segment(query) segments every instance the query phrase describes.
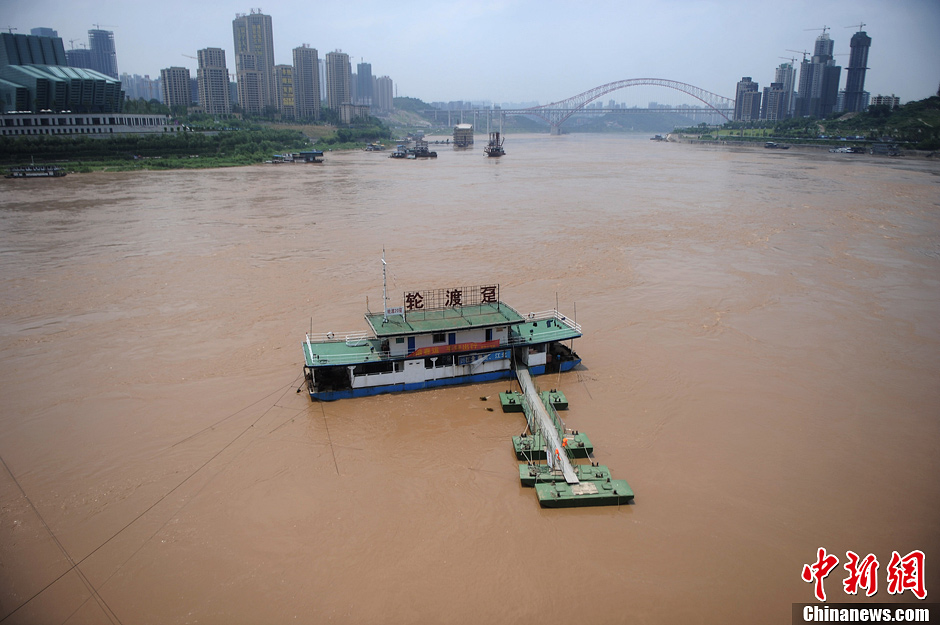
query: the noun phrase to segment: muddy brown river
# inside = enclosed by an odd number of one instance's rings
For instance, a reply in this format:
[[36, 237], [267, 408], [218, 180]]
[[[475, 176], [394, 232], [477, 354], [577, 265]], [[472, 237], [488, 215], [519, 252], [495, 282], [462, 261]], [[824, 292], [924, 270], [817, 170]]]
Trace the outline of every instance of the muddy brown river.
[[[940, 164], [937, 160], [669, 144], [620, 135], [508, 136], [502, 159], [486, 159], [480, 135], [470, 152], [437, 145], [437, 160], [399, 161], [368, 152], [328, 153], [322, 165], [272, 165], [218, 170], [87, 174], [47, 180], [0, 180], [0, 622], [5, 624], [338, 623], [790, 623], [791, 604], [816, 601], [800, 570], [823, 548], [840, 559], [824, 586], [831, 602], [916, 601], [911, 592], [888, 595], [886, 573], [892, 553], [925, 552], [928, 600], [940, 595], [940, 387]], [[568, 395], [567, 423], [591, 436], [597, 460], [637, 493], [632, 506], [542, 510], [532, 489], [521, 487], [510, 438], [525, 427], [521, 415], [501, 413], [497, 395], [509, 382], [319, 403], [300, 392], [304, 332], [365, 330], [364, 312], [382, 310], [382, 248], [389, 266], [389, 292], [499, 283], [501, 298], [524, 313], [558, 307], [583, 325], [579, 370], [535, 379]], [[847, 550], [879, 559], [878, 593], [869, 599], [842, 589]]]

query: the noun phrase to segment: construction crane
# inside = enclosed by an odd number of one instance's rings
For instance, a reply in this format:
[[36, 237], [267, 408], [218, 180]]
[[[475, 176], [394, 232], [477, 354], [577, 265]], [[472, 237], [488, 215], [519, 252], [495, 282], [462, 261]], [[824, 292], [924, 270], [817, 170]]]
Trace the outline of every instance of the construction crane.
[[[860, 33], [866, 24], [862, 22], [858, 25], [858, 30]], [[844, 28], [855, 28], [855, 25], [850, 25], [852, 26], [847, 26]]]
[[803, 62], [807, 61], [806, 60], [806, 56], [811, 54], [813, 54], [807, 51], [801, 51], [797, 50], [787, 49], [786, 51], [794, 52], [795, 53], [799, 53], [803, 55]]
[[109, 25], [91, 24], [96, 27], [95, 28], [96, 30], [100, 30], [102, 26], [106, 28], [115, 28], [118, 26], [114, 25]]
[[12, 34], [14, 30], [18, 30], [17, 28], [13, 27], [8, 27], [9, 33]]
[[804, 31], [815, 31], [822, 30], [824, 35], [825, 33], [826, 35], [826, 31], [830, 29], [830, 27], [824, 25], [822, 28], [816, 28], [804, 29]]

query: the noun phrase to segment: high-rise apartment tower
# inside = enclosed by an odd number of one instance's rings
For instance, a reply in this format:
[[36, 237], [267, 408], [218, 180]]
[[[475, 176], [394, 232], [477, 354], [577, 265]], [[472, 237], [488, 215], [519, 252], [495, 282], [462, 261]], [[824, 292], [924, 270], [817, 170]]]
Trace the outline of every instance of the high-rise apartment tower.
[[299, 119], [320, 119], [320, 87], [318, 51], [306, 45], [293, 49], [294, 89], [296, 108], [296, 114]]
[[184, 106], [189, 107], [192, 103], [192, 93], [189, 69], [182, 67], [169, 67], [171, 68], [161, 69], [161, 79], [164, 99], [164, 103], [168, 106], [172, 107], [177, 106]]
[[275, 66], [275, 73], [277, 81], [278, 91], [278, 111], [283, 119], [287, 119], [291, 120], [296, 119], [296, 101], [294, 83], [294, 71], [293, 66], [282, 64]]
[[371, 64], [362, 62], [357, 65], [357, 103], [373, 106], [373, 80]]
[[326, 68], [326, 92], [327, 106], [338, 113], [340, 109], [340, 105], [344, 103], [351, 103], [351, 91], [350, 87], [351, 77], [351, 71], [349, 59], [349, 55], [337, 50], [326, 54], [325, 64]]
[[[271, 16], [253, 10], [248, 14], [237, 14], [233, 22], [234, 49], [239, 98], [239, 104], [248, 112], [262, 112], [263, 107], [277, 107], [277, 86], [275, 77], [274, 62], [273, 28]], [[242, 86], [243, 78], [245, 82], [245, 94]], [[257, 104], [260, 96], [260, 108]]]
[[208, 48], [197, 51], [198, 67], [197, 71], [198, 93], [198, 101], [207, 114], [231, 114], [231, 101], [229, 95], [229, 78], [225, 58], [225, 51], [220, 48]]
[[733, 118], [736, 121], [747, 121], [759, 119], [760, 115], [760, 110], [761, 96], [758, 83], [752, 81], [751, 77], [744, 77], [737, 84], [736, 91], [735, 106]]

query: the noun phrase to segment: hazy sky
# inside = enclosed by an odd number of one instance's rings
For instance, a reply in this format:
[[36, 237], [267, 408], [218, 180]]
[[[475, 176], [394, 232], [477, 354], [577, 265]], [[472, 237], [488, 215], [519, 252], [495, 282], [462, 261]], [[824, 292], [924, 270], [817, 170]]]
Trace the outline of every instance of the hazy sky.
[[[273, 18], [276, 63], [291, 64], [293, 48], [305, 43], [317, 49], [321, 58], [337, 49], [349, 54], [354, 68], [361, 59], [372, 64], [373, 76], [390, 75], [400, 96], [417, 97], [425, 101], [475, 100], [551, 103], [611, 82], [635, 78], [662, 78], [686, 83], [732, 98], [741, 76], [751, 76], [762, 88], [772, 81], [774, 68], [788, 57], [803, 58], [787, 50], [812, 51], [815, 39], [828, 25], [840, 66], [847, 67], [850, 38], [861, 21], [872, 41], [865, 89], [874, 94], [897, 94], [903, 102], [936, 95], [940, 79], [940, 0], [790, 0], [770, 3], [765, 0], [622, 0], [618, 1], [488, 0], [381, 1], [281, 0], [256, 6], [220, 0], [164, 0], [146, 3], [129, 0], [0, 0], [2, 28], [27, 35], [32, 27], [56, 28], [67, 49], [87, 42], [87, 31], [96, 25], [114, 32], [119, 71], [156, 77], [162, 67], [181, 66], [196, 70], [196, 49], [223, 47], [230, 72], [234, 72], [232, 21], [236, 14], [259, 9]], [[603, 98], [631, 103], [630, 88]], [[662, 89], [662, 102], [671, 102], [668, 90]]]

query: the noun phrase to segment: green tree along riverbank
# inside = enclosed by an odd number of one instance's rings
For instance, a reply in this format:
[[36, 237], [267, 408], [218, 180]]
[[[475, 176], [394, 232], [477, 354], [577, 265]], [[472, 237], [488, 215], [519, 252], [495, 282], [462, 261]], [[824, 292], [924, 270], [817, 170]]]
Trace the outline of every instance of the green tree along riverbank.
[[843, 145], [847, 142], [869, 143], [874, 142], [891, 142], [910, 149], [930, 151], [940, 150], [940, 95], [923, 100], [912, 102], [893, 110], [886, 106], [871, 106], [867, 112], [839, 114], [823, 119], [809, 117], [787, 119], [776, 122], [768, 121], [730, 122], [720, 127], [702, 125], [675, 130], [683, 135], [697, 135], [700, 140], [728, 141], [732, 140], [757, 142], [783, 140], [796, 144], [828, 144]]
[[273, 154], [283, 151], [310, 149], [311, 144], [308, 138], [297, 130], [253, 129], [219, 132], [179, 132], [163, 135], [128, 135], [103, 138], [51, 136], [0, 137], [0, 164], [7, 166], [25, 164], [33, 161], [44, 164], [57, 163], [71, 171], [80, 172], [106, 169], [112, 171], [140, 169], [165, 169], [219, 167], [245, 165], [269, 160]]
[[31, 135], [15, 137], [0, 137], [0, 168], [34, 163], [41, 164], [57, 164], [72, 172], [228, 167], [256, 164], [271, 159], [274, 154], [316, 149], [323, 150], [362, 148], [367, 142], [387, 140], [392, 132], [379, 120], [372, 118], [344, 127], [261, 124], [242, 120], [215, 121], [209, 116], [194, 116], [181, 123], [181, 130], [167, 134], [96, 136]]

